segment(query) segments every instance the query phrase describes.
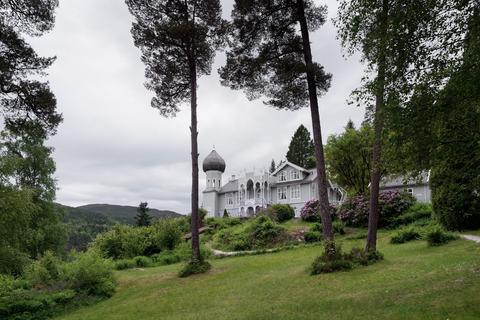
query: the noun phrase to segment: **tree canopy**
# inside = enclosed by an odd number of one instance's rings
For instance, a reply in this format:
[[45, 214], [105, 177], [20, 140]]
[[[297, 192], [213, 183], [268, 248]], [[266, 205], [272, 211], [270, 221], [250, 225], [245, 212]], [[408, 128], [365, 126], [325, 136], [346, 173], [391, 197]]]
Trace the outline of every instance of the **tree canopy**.
[[309, 131], [304, 125], [300, 125], [294, 134], [291, 140], [286, 157], [288, 161], [295, 164], [308, 169], [312, 168], [312, 164], [309, 160], [310, 157], [314, 157], [314, 144]]

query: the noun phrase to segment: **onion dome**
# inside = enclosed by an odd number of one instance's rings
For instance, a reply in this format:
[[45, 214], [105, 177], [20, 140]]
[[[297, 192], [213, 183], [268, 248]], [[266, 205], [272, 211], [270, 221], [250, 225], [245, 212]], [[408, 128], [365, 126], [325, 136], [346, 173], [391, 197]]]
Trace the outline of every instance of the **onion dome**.
[[214, 150], [212, 150], [210, 154], [204, 159], [203, 164], [203, 170], [204, 172], [216, 170], [214, 171], [220, 171], [223, 173], [225, 170], [226, 166], [225, 162], [221, 156]]

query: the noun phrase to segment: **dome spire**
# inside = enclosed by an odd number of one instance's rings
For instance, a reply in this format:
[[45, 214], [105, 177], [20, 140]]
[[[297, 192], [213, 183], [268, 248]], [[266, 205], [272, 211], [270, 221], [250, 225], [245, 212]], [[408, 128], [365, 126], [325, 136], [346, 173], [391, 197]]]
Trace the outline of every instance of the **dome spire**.
[[217, 153], [215, 149], [213, 149], [209, 155], [204, 159], [203, 164], [203, 170], [204, 172], [211, 171], [220, 171], [223, 173], [225, 170], [226, 166], [225, 162], [221, 156]]

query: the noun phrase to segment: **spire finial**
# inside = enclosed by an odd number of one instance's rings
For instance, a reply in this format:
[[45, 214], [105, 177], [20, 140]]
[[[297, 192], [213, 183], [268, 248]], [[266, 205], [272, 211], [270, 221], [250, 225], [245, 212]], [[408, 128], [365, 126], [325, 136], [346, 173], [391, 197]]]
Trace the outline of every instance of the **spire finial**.
[[215, 150], [215, 144], [213, 144], [213, 150]]

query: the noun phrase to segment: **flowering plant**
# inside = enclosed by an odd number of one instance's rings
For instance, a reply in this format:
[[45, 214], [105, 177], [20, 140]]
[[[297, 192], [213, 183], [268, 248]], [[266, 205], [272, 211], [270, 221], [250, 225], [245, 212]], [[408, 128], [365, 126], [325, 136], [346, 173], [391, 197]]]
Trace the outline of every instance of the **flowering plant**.
[[[316, 200], [312, 199], [312, 200], [307, 201], [304, 206], [301, 210], [300, 215], [302, 220], [312, 222], [319, 222], [321, 221], [320, 210], [320, 204], [318, 200]], [[334, 205], [330, 204], [329, 207], [329, 212], [333, 220], [336, 214], [337, 209]]]

